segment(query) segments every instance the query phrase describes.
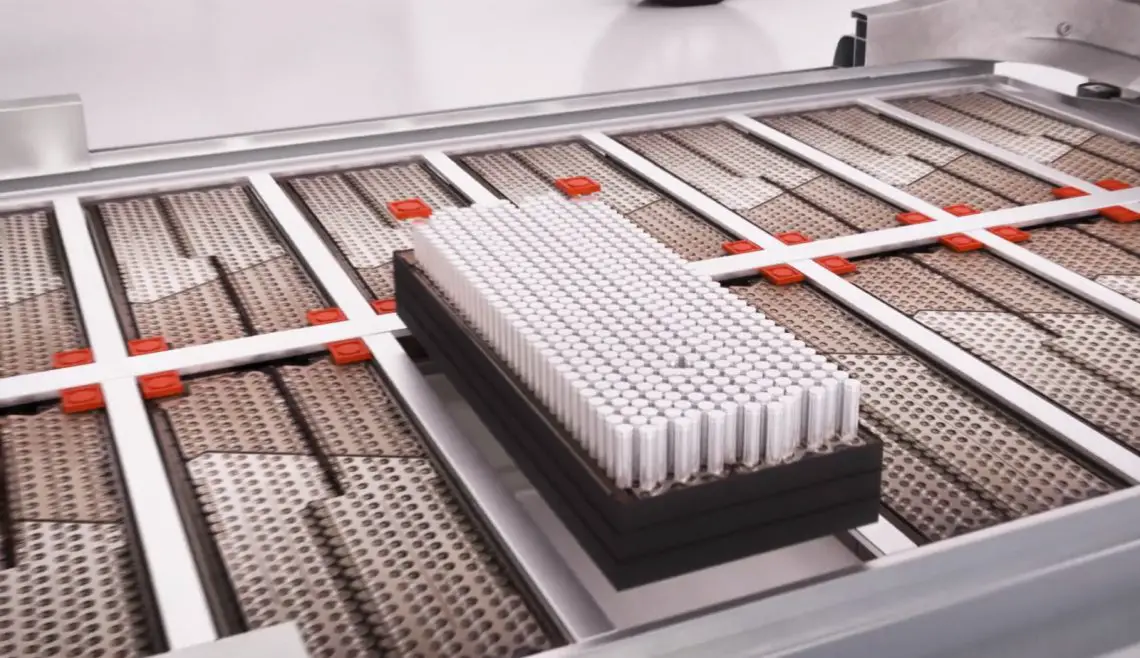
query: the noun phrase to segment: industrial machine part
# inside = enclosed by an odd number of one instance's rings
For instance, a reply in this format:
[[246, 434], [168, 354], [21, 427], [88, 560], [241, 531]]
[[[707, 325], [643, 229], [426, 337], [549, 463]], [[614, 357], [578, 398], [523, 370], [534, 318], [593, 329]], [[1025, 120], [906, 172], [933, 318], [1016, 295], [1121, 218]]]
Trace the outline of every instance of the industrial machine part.
[[[248, 635], [248, 653], [301, 639], [310, 655], [623, 655], [668, 650], [711, 656], [764, 651], [858, 653], [872, 642], [886, 655], [913, 655], [904, 639], [922, 636], [930, 653], [1015, 653], [1045, 629], [1070, 641], [1035, 644], [1032, 655], [1108, 652], [1140, 639], [1124, 612], [1140, 557], [1136, 359], [1140, 321], [1140, 148], [1123, 109], [1083, 104], [995, 76], [987, 63], [932, 62], [872, 68], [826, 70], [432, 116], [411, 129], [395, 120], [263, 136], [224, 154], [194, 143], [90, 155], [84, 165], [61, 165], [0, 183], [0, 445], [5, 496], [0, 507], [0, 585], [5, 593], [0, 653], [35, 655], [89, 647], [132, 655], [229, 650], [219, 640], [291, 622], [296, 635]], [[882, 448], [882, 492], [876, 518], [850, 531], [717, 565], [617, 591], [569, 523], [537, 493], [552, 483], [500, 445], [508, 428], [481, 423], [468, 404], [481, 352], [443, 329], [460, 314], [441, 305], [429, 319], [419, 296], [405, 309], [391, 297], [409, 278], [428, 284], [405, 251], [413, 245], [398, 202], [417, 198], [440, 215], [538, 203], [569, 177], [587, 177], [601, 187], [585, 204], [635, 227], [680, 256], [689, 275], [714, 281], [861, 383], [859, 440]], [[403, 318], [424, 339], [431, 361], [412, 348]], [[602, 247], [615, 263], [630, 255]]]

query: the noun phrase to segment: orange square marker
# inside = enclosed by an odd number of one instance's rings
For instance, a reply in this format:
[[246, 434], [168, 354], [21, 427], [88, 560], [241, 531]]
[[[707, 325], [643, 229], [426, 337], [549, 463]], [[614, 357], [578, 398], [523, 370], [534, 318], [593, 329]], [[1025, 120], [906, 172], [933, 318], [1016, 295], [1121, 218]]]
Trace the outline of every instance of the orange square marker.
[[1140, 213], [1121, 206], [1112, 206], [1114, 207], [1103, 208], [1099, 210], [1100, 214], [1111, 221], [1118, 223], [1130, 223], [1140, 220]]
[[168, 350], [169, 347], [163, 336], [141, 338], [128, 341], [128, 353], [132, 356], [154, 353]]
[[1011, 242], [1017, 243], [1024, 242], [1030, 239], [1030, 234], [1018, 228], [1010, 226], [1000, 226], [988, 229], [990, 232]]
[[981, 212], [971, 206], [964, 204], [954, 204], [943, 208], [944, 211], [959, 217], [977, 214]]
[[896, 216], [897, 221], [905, 225], [911, 225], [931, 222], [933, 220], [929, 217], [921, 213], [915, 212], [898, 213]]
[[400, 200], [388, 202], [387, 207], [390, 214], [398, 220], [405, 220], [419, 218], [427, 218], [432, 215], [432, 211], [431, 207], [419, 198]]
[[397, 310], [397, 303], [395, 298], [385, 298], [371, 301], [371, 306], [376, 313], [381, 315], [395, 313]]
[[340, 308], [332, 307], [333, 308], [315, 309], [309, 310], [306, 314], [309, 324], [314, 326], [344, 321], [348, 319]]
[[1078, 188], [1068, 186], [1055, 188], [1052, 191], [1053, 196], [1059, 199], [1066, 199], [1079, 197], [1088, 195], [1088, 193]]
[[330, 353], [331, 359], [335, 365], [344, 365], [369, 360], [372, 356], [369, 349], [362, 339], [356, 338], [330, 343], [326, 345]]
[[148, 400], [175, 396], [184, 393], [185, 389], [182, 381], [177, 371], [165, 371], [138, 377], [138, 382], [144, 399]]
[[584, 196], [600, 192], [601, 188], [600, 184], [592, 179], [582, 176], [558, 179], [554, 181], [555, 186], [566, 195], [571, 197]]
[[985, 246], [979, 241], [964, 234], [960, 233], [946, 236], [939, 238], [939, 242], [953, 251], [961, 253], [981, 249]]
[[790, 245], [804, 244], [813, 241], [809, 237], [802, 234], [801, 232], [793, 232], [778, 233], [775, 237], [785, 244]]
[[51, 359], [52, 368], [57, 369], [89, 364], [94, 362], [93, 354], [91, 348], [81, 348], [70, 350], [62, 351], [52, 354]]
[[815, 259], [815, 262], [823, 266], [833, 273], [840, 275], [848, 274], [857, 271], [857, 266], [843, 257], [839, 256], [828, 256]]
[[1117, 179], [1104, 179], [1096, 182], [1097, 186], [1110, 191], [1117, 191], [1131, 188], [1131, 185]]
[[788, 265], [775, 265], [762, 268], [759, 271], [768, 281], [776, 285], [787, 285], [804, 281], [805, 277], [800, 271]]
[[104, 408], [105, 404], [104, 397], [100, 386], [97, 383], [78, 387], [61, 390], [61, 410], [66, 414], [80, 413]]
[[762, 250], [759, 246], [752, 242], [747, 240], [737, 240], [739, 241], [726, 242], [722, 244], [722, 248], [726, 253], [734, 255], [739, 254], [761, 251]]

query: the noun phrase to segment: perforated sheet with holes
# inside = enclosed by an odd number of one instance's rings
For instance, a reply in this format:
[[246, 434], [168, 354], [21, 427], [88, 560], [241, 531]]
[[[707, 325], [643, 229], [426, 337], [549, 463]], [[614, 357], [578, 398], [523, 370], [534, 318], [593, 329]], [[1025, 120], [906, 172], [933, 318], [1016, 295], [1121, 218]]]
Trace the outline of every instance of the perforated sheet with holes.
[[769, 233], [776, 234], [787, 232], [798, 232], [814, 240], [836, 237], [853, 233], [850, 227], [805, 201], [792, 194], [784, 194], [761, 205], [740, 213], [747, 219]]
[[1068, 227], [1039, 228], [1032, 232], [1032, 239], [1028, 242], [1024, 243], [1024, 247], [1085, 277], [1093, 278], [1105, 275], [1140, 275], [1140, 258], [1087, 233]]
[[422, 440], [373, 369], [365, 364], [336, 367], [323, 358], [307, 363], [188, 379], [189, 395], [152, 403], [167, 415], [245, 620], [254, 628], [295, 620], [312, 656], [520, 656], [547, 648], [551, 644], [508, 576], [460, 508], [425, 453]]
[[[106, 231], [139, 335], [165, 335], [172, 345], [185, 346], [235, 338], [246, 333], [235, 321], [243, 311], [251, 320], [256, 334], [306, 326], [305, 310], [325, 306], [320, 294], [278, 237], [269, 218], [264, 216], [246, 188], [238, 186], [175, 193], [157, 197], [101, 202], [95, 207], [102, 220], [95, 228]], [[238, 299], [231, 299], [226, 282], [236, 291]]]
[[0, 656], [95, 656], [134, 657], [153, 653], [141, 590], [127, 541], [122, 504], [113, 481], [109, 429], [103, 412], [65, 415], [55, 406], [0, 417], [0, 443], [7, 494], [4, 501], [10, 525], [2, 530], [13, 533], [14, 555], [0, 558]]
[[996, 124], [987, 122], [933, 101], [925, 99], [910, 99], [893, 102], [899, 107], [912, 113], [953, 128], [967, 134], [1002, 147], [1014, 153], [1028, 157], [1039, 162], [1051, 162], [1069, 151], [1072, 147], [1062, 142], [1053, 140], [1041, 135], [1019, 133]]
[[988, 299], [1009, 309], [1023, 313], [1090, 313], [1094, 312], [1088, 305], [1001, 259], [984, 251], [957, 253], [944, 249], [939, 249], [932, 252], [914, 254], [914, 259], [948, 278]]
[[[820, 350], [831, 355], [863, 383], [867, 398], [862, 407], [862, 422], [884, 440], [884, 500], [890, 509], [929, 541], [945, 538], [1111, 491], [1115, 488], [1050, 445], [1046, 439], [919, 360], [818, 293], [804, 286], [779, 287], [762, 282], [734, 287], [735, 291]], [[901, 266], [889, 264], [882, 270], [894, 278]], [[964, 292], [956, 303], [968, 305], [973, 303]]]
[[1133, 299], [1140, 301], [1140, 276], [1122, 276], [1108, 275], [1097, 277], [1095, 280], [1102, 285]]
[[858, 271], [848, 277], [849, 281], [864, 289], [907, 314], [912, 314], [922, 310], [967, 311], [992, 312], [1001, 311], [999, 307], [950, 280], [927, 271], [921, 264], [909, 258], [891, 256], [860, 261]]
[[1122, 224], [1103, 219], [1099, 219], [1091, 223], [1074, 225], [1075, 228], [1112, 244], [1140, 258], [1140, 224]]
[[28, 212], [0, 216], [0, 378], [51, 369], [51, 353], [83, 346], [78, 316], [62, 275], [62, 265], [58, 260], [60, 251], [54, 243], [50, 224], [52, 220], [46, 212]]
[[820, 175], [818, 171], [791, 158], [774, 149], [756, 141], [725, 123], [707, 126], [670, 130], [663, 134], [742, 177], [766, 179], [785, 189], [804, 184]]
[[[600, 198], [622, 213], [627, 214], [660, 199], [660, 195], [634, 179], [607, 161], [600, 155], [581, 143], [565, 143], [526, 148], [511, 152], [514, 156], [551, 182], [557, 179], [576, 176], [586, 176], [599, 182], [601, 186]], [[495, 181], [490, 181], [493, 186], [498, 187]]]
[[1108, 178], [1118, 179], [1133, 186], [1140, 186], [1140, 170], [1108, 160], [1093, 153], [1082, 149], [1075, 149], [1050, 163], [1053, 168], [1076, 177], [1091, 181], [1096, 181]]
[[708, 223], [698, 220], [687, 210], [670, 200], [662, 199], [625, 215], [627, 218], [658, 240], [691, 261], [708, 259], [723, 255], [723, 244], [735, 238]]
[[934, 97], [929, 100], [957, 111], [1005, 128], [1023, 135], [1038, 135], [1048, 137], [1068, 145], [1078, 145], [1090, 139], [1094, 133], [1090, 130], [1068, 123], [987, 93], [974, 92], [970, 93]]

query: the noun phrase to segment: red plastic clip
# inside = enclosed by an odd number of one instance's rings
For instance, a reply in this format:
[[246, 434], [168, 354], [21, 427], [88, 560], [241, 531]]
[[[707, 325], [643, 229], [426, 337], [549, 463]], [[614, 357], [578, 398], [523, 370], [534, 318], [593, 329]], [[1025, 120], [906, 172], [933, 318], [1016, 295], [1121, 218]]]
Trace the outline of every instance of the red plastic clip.
[[1140, 220], [1140, 213], [1121, 206], [1112, 206], [1114, 207], [1103, 208], [1099, 210], [1100, 214], [1111, 221], [1118, 223], [1130, 223]]
[[326, 346], [330, 353], [331, 359], [335, 365], [344, 365], [369, 360], [372, 355], [369, 349], [362, 339], [356, 338], [330, 343]]
[[981, 249], [985, 246], [983, 243], [962, 233], [939, 237], [939, 242], [953, 251], [961, 253]]
[[958, 217], [966, 216], [976, 214], [978, 214], [980, 211], [966, 204], [954, 204], [943, 208], [943, 210]]
[[776, 285], [787, 285], [802, 282], [805, 278], [803, 274], [798, 270], [788, 265], [775, 265], [762, 268], [759, 271], [768, 281]]
[[52, 368], [57, 369], [89, 364], [94, 362], [93, 354], [90, 348], [75, 349], [57, 352], [51, 355], [51, 360]]
[[400, 200], [388, 202], [387, 207], [391, 215], [398, 220], [405, 220], [419, 218], [429, 218], [432, 214], [432, 208], [419, 198], [411, 198], [413, 199]]
[[925, 223], [933, 221], [930, 217], [918, 212], [906, 212], [897, 214], [896, 217], [897, 221], [905, 225], [911, 225]]
[[306, 315], [309, 324], [315, 326], [344, 321], [348, 319], [342, 310], [333, 306], [332, 308], [314, 309], [308, 311]]
[[97, 383], [78, 387], [61, 390], [61, 410], [66, 414], [80, 413], [104, 408], [105, 404], [104, 397], [100, 386]]
[[554, 181], [555, 186], [566, 195], [571, 197], [584, 196], [600, 192], [601, 188], [599, 183], [590, 178], [582, 176], [578, 176], [559, 179]]
[[1016, 243], [1024, 242], [1030, 239], [1030, 234], [1018, 228], [1011, 226], [1000, 226], [987, 229], [992, 233], [1008, 241]]
[[154, 353], [158, 352], [167, 351], [169, 347], [164, 337], [159, 336], [155, 337], [140, 338], [128, 341], [128, 353], [132, 356]]
[[857, 271], [857, 266], [842, 256], [827, 256], [815, 259], [815, 262], [821, 265], [833, 273], [840, 275], [848, 274]]
[[737, 240], [739, 241], [726, 242], [722, 244], [722, 249], [727, 253], [733, 255], [760, 251], [763, 249], [751, 241], [745, 240]]
[[184, 393], [185, 389], [182, 381], [177, 371], [166, 371], [138, 377], [137, 381], [141, 390], [143, 398], [147, 400], [176, 396]]
[[385, 298], [371, 301], [371, 306], [376, 313], [381, 315], [395, 313], [397, 310], [397, 303], [395, 298]]
[[1125, 182], [1115, 179], [1108, 178], [1097, 181], [1095, 184], [1103, 189], [1111, 191], [1117, 191], [1131, 188], [1132, 186]]
[[1052, 191], [1053, 196], [1059, 199], [1066, 199], [1079, 197], [1088, 195], [1089, 193], [1075, 187], [1068, 186], [1055, 188]]
[[775, 237], [785, 244], [790, 245], [804, 244], [813, 241], [809, 237], [802, 234], [801, 232], [793, 232], [778, 233]]

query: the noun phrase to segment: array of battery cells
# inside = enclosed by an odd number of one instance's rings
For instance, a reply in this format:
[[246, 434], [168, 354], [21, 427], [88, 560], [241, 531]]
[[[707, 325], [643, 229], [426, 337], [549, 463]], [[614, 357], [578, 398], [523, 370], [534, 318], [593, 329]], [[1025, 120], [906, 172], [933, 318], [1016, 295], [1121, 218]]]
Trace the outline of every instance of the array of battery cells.
[[434, 209], [467, 205], [446, 186], [439, 182], [424, 164], [414, 162], [388, 165], [371, 169], [313, 175], [289, 179], [285, 182], [338, 248], [342, 257], [355, 271], [374, 299], [392, 298], [395, 294], [392, 273], [392, 255], [394, 251], [410, 248], [410, 240], [404, 223], [392, 216], [387, 206], [390, 202], [418, 198]]
[[0, 502], [0, 656], [147, 656], [163, 648], [143, 576], [138, 569], [140, 553], [132, 547], [128, 526], [130, 522], [117, 483], [107, 420], [102, 412], [65, 415], [55, 405], [16, 410], [0, 417], [0, 469], [5, 497]]
[[513, 204], [443, 211], [413, 229], [416, 258], [422, 268], [618, 486], [648, 491], [707, 475], [720, 476], [735, 468], [781, 463], [857, 435], [859, 383], [774, 322], [708, 280], [688, 272], [685, 261], [601, 202], [573, 202], [546, 194]]
[[[989, 94], [978, 93], [900, 100], [893, 103], [906, 110], [1091, 182], [1114, 179], [1132, 186], [1140, 186], [1140, 144], [1125, 141], [1071, 124]], [[1134, 299], [1140, 300], [1140, 225], [1115, 223], [1098, 217], [1092, 221], [1034, 231], [1036, 239], [1026, 247], [1066, 267]]]
[[522, 148], [516, 150], [462, 156], [460, 161], [490, 186], [511, 201], [520, 202], [530, 197], [557, 191], [552, 182], [561, 178], [586, 176], [600, 183], [601, 191], [598, 197], [627, 219], [691, 262], [724, 255], [722, 244], [735, 239], [633, 177], [585, 144], [578, 142], [563, 143]]
[[216, 587], [212, 598], [232, 630], [253, 629], [290, 621], [296, 622], [313, 657], [386, 656], [521, 656], [548, 648], [552, 642], [427, 455], [422, 440], [370, 364], [335, 366], [323, 358], [221, 373], [187, 380], [188, 395], [152, 403], [151, 411], [177, 478], [192, 485], [192, 493], [181, 501], [198, 533], [206, 536], [199, 556]]
[[260, 207], [245, 187], [234, 186], [104, 202], [90, 207], [97, 240], [120, 311], [122, 325], [128, 338], [163, 336], [172, 347], [195, 345], [306, 326], [306, 311], [327, 305]]
[[85, 342], [66, 275], [62, 248], [53, 219], [47, 211], [38, 210], [0, 216], [0, 378], [50, 369], [52, 353], [82, 347]]

